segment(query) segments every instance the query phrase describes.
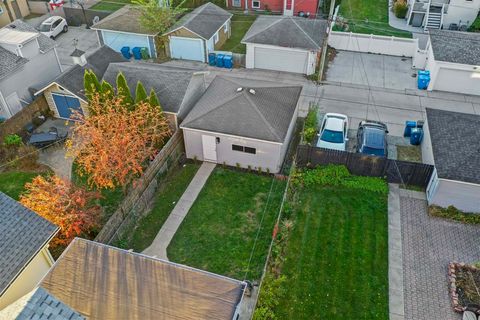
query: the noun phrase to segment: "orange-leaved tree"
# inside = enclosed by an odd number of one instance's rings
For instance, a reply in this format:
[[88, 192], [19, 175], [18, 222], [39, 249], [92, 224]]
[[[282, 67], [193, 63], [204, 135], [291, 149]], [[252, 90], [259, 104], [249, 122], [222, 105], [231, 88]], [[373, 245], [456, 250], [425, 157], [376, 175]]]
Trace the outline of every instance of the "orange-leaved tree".
[[20, 196], [20, 202], [25, 206], [56, 225], [60, 227], [60, 231], [50, 244], [54, 248], [58, 246], [67, 246], [73, 238], [89, 232], [98, 225], [100, 214], [100, 208], [95, 202], [99, 197], [99, 193], [88, 191], [69, 182], [57, 176], [53, 175], [48, 177], [39, 176], [35, 177], [32, 182], [26, 183], [25, 187], [26, 191]]
[[106, 97], [96, 93], [89, 101], [89, 116], [85, 116], [79, 113], [75, 114], [77, 121], [74, 127], [71, 138], [67, 141], [68, 155], [74, 157], [78, 167], [77, 174], [87, 176], [88, 185], [98, 188], [111, 188], [122, 187], [125, 193], [127, 185], [143, 172], [147, 159], [157, 153], [171, 133], [167, 121], [160, 107], [151, 104], [147, 101], [138, 102], [133, 109], [123, 102], [120, 96]]

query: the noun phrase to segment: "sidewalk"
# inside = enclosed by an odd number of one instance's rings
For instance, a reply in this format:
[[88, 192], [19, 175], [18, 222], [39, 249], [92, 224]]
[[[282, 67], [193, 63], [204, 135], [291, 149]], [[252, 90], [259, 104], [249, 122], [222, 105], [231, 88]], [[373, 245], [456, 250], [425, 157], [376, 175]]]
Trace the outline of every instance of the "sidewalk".
[[168, 260], [167, 253], [167, 248], [174, 236], [193, 204], [216, 165], [215, 163], [204, 162], [197, 172], [182, 196], [172, 211], [155, 238], [151, 245], [142, 252], [144, 254], [161, 259]]

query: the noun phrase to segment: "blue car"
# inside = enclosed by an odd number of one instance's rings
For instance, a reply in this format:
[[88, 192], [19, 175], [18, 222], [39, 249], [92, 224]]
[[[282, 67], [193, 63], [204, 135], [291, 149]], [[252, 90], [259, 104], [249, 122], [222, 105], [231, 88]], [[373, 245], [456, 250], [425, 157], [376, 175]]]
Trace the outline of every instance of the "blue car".
[[388, 156], [387, 137], [388, 131], [387, 127], [384, 123], [376, 121], [362, 121], [359, 125], [357, 133], [357, 144], [356, 151], [363, 154], [379, 156], [386, 157]]

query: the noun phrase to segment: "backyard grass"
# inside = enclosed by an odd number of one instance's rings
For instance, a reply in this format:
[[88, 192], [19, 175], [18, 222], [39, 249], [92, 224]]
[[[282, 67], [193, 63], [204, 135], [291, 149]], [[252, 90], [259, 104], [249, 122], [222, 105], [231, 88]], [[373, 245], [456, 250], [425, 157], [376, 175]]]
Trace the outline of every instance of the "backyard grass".
[[197, 172], [199, 165], [195, 164], [186, 164], [165, 178], [161, 183], [161, 188], [157, 193], [154, 206], [150, 213], [139, 221], [137, 228], [133, 232], [131, 238], [119, 242], [119, 246], [128, 249], [133, 249], [137, 252], [141, 252], [150, 245], [180, 198]]
[[120, 2], [114, 1], [116, 2], [106, 1], [100, 1], [88, 9], [103, 11], [110, 11], [112, 12], [117, 10], [121, 8], [127, 4], [125, 3]]
[[480, 17], [479, 15], [471, 25], [468, 30], [468, 31], [473, 32], [480, 32]]
[[339, 14], [348, 20], [350, 31], [359, 33], [412, 38], [412, 34], [409, 32], [393, 28], [388, 23], [389, 18], [388, 17], [388, 4], [389, 0], [342, 0], [340, 7]]
[[401, 146], [399, 145], [395, 148], [397, 148], [397, 159], [403, 161], [417, 162], [421, 163], [422, 161], [422, 157], [421, 150], [420, 146]]
[[[230, 170], [217, 167], [208, 180], [173, 239], [167, 250], [169, 260], [238, 279], [260, 279], [271, 238], [274, 222], [278, 213], [285, 185], [285, 181], [276, 180], [268, 176]], [[254, 251], [253, 249], [258, 230], [258, 239]], [[250, 255], [253, 250], [253, 255], [249, 266]]]
[[[388, 240], [387, 193], [362, 190], [362, 186], [357, 184], [357, 188], [341, 186], [312, 185], [300, 188], [286, 204], [285, 218], [280, 233], [281, 245], [276, 245], [273, 251], [278, 257], [272, 262], [262, 287], [254, 319], [388, 319]], [[286, 224], [290, 225], [290, 231], [284, 233]]]
[[19, 200], [20, 194], [24, 191], [24, 187], [25, 183], [30, 182], [35, 177], [40, 174], [33, 172], [23, 172], [16, 171], [12, 172], [8, 172], [0, 173], [0, 191], [6, 194], [15, 200]]
[[231, 36], [224, 44], [220, 50], [227, 51], [231, 51], [237, 53], [246, 54], [246, 46], [240, 42], [255, 20], [258, 16], [254, 15], [234, 14], [231, 21], [231, 29], [232, 31]]

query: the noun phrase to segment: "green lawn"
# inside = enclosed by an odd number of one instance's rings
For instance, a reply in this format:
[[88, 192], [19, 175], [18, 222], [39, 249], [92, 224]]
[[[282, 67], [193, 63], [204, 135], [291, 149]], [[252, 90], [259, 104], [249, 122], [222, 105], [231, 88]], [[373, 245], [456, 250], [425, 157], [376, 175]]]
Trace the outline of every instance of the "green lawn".
[[18, 200], [20, 194], [24, 191], [24, 187], [25, 183], [29, 182], [40, 173], [24, 172], [6, 172], [4, 173], [0, 173], [0, 191], [6, 194], [12, 198]]
[[88, 9], [106, 11], [115, 11], [121, 8], [126, 4], [130, 2], [116, 1], [101, 1], [99, 2]]
[[[278, 213], [285, 185], [284, 181], [275, 180], [271, 177], [230, 170], [217, 167], [208, 180], [173, 239], [167, 251], [169, 260], [238, 279], [243, 279], [247, 272], [246, 279], [259, 279], [264, 265], [271, 238], [274, 222]], [[264, 218], [252, 259], [249, 268], [248, 263], [263, 214]]]
[[469, 28], [468, 31], [473, 32], [480, 32], [480, 16], [478, 16]]
[[224, 44], [220, 50], [227, 51], [231, 51], [237, 53], [246, 54], [246, 46], [240, 43], [245, 34], [248, 30], [255, 20], [257, 16], [255, 15], [234, 14], [231, 21], [231, 27], [232, 31], [231, 36]]
[[404, 31], [391, 27], [388, 22], [388, 0], [342, 0], [340, 6], [340, 15], [348, 20], [350, 31], [360, 33], [382, 35], [412, 38], [412, 33]]
[[139, 221], [137, 228], [135, 229], [131, 238], [120, 243], [120, 246], [129, 249], [133, 248], [135, 252], [140, 252], [147, 248], [152, 242], [178, 201], [193, 178], [199, 167], [197, 164], [188, 164], [176, 170], [160, 183], [161, 187], [157, 193], [154, 206], [150, 213]]
[[294, 203], [289, 203], [293, 208], [290, 212], [290, 218], [294, 223], [283, 251], [284, 260], [274, 268], [282, 276], [276, 276], [274, 281], [270, 271], [260, 293], [259, 308], [256, 312], [256, 319], [264, 319], [259, 316], [260, 307], [270, 303], [277, 319], [388, 319], [388, 243], [387, 194], [339, 186], [334, 187], [315, 185], [301, 189], [297, 194]]

